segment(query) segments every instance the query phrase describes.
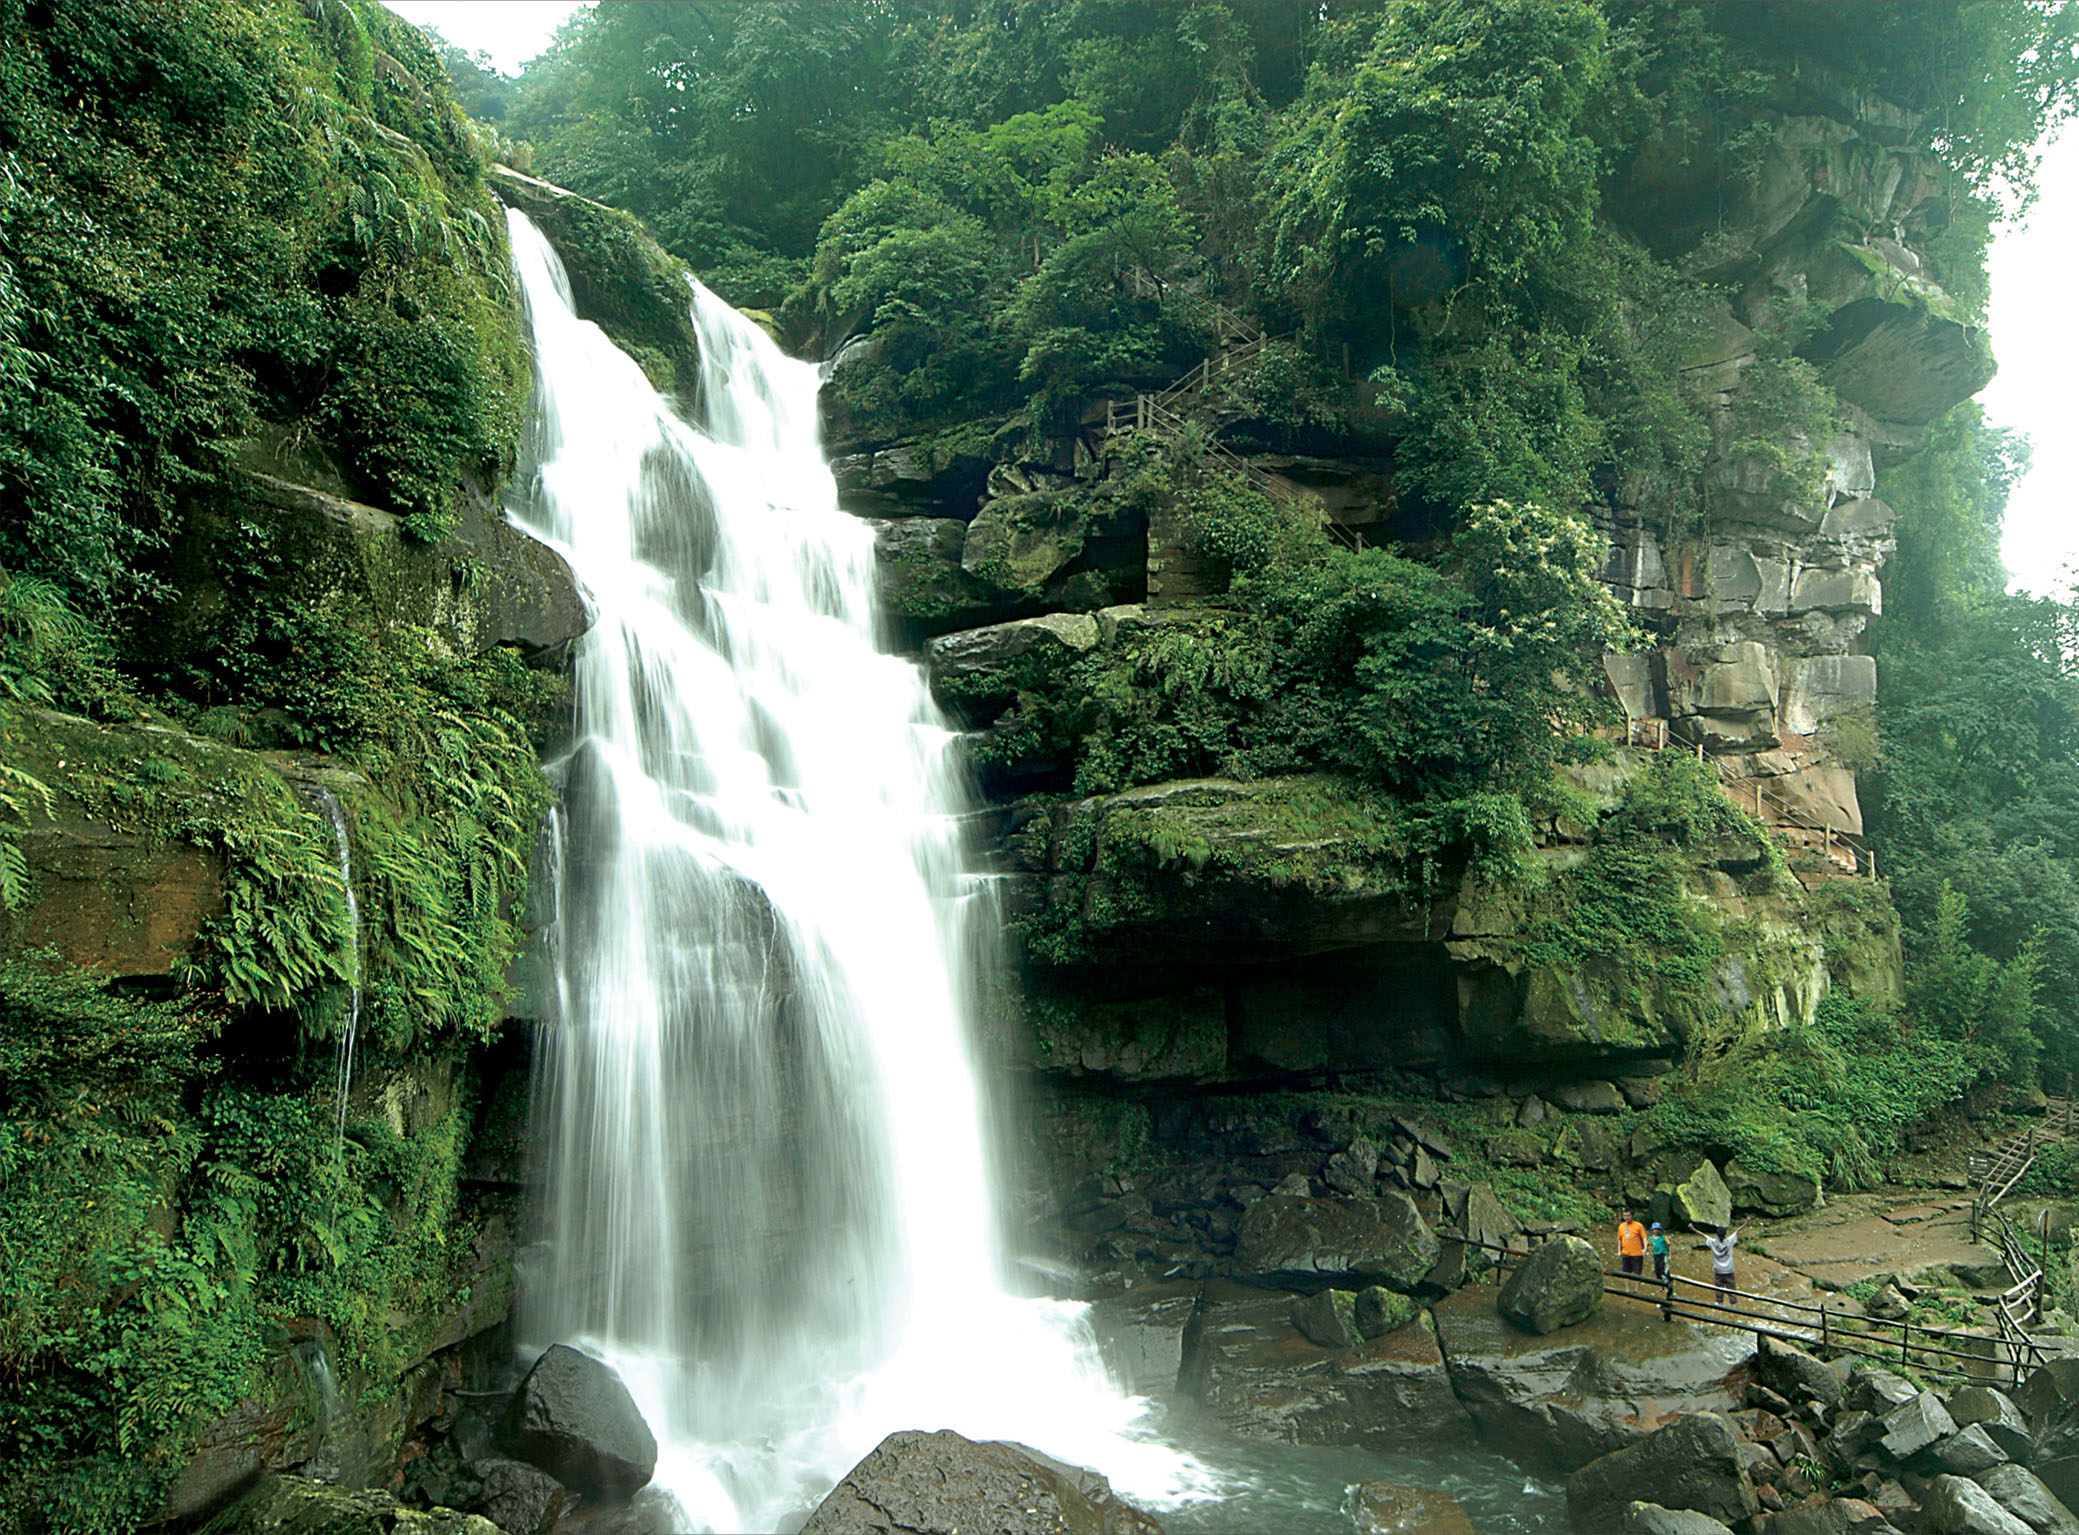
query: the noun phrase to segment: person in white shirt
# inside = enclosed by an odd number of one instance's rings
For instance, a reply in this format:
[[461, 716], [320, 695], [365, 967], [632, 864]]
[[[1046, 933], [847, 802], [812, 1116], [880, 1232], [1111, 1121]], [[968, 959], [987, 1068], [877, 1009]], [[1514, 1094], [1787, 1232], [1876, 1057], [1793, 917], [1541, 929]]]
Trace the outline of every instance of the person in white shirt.
[[1718, 1236], [1704, 1235], [1704, 1241], [1711, 1254], [1715, 1289], [1721, 1297], [1729, 1300], [1735, 1288], [1734, 1250], [1742, 1227], [1727, 1231], [1720, 1227]]

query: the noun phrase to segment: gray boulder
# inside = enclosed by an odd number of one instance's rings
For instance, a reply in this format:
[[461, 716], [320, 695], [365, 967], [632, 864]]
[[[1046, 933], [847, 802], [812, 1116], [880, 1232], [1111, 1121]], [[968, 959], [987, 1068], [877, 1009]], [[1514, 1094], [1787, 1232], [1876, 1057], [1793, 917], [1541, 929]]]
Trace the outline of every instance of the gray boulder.
[[2079, 1505], [2079, 1399], [2056, 1403], [2040, 1421], [2031, 1413], [2034, 1432], [2030, 1466], [2057, 1496], [2069, 1504]]
[[1775, 1341], [1764, 1334], [1759, 1336], [1752, 1368], [1754, 1378], [1775, 1391], [1794, 1404], [1810, 1400], [1819, 1402], [1829, 1408], [1841, 1407], [1845, 1394], [1845, 1385], [1830, 1366], [1793, 1346]]
[[1915, 1387], [1893, 1372], [1873, 1365], [1858, 1363], [1851, 1372], [1846, 1404], [1853, 1409], [1871, 1412], [1881, 1416], [1894, 1408], [1914, 1399], [1918, 1392]]
[[1810, 1210], [1820, 1198], [1819, 1179], [1806, 1174], [1764, 1172], [1747, 1166], [1736, 1158], [1726, 1164], [1723, 1174], [1735, 1211], [1755, 1211], [1772, 1216], [1787, 1216]]
[[546, 1471], [572, 1489], [610, 1499], [627, 1498], [648, 1482], [654, 1472], [658, 1453], [655, 1439], [619, 1376], [607, 1364], [560, 1343], [551, 1347], [534, 1364], [516, 1392], [502, 1426], [502, 1440], [514, 1456]]
[[2002, 1391], [1981, 1385], [1967, 1385], [1954, 1390], [1947, 1399], [1947, 1407], [1953, 1419], [1961, 1426], [1981, 1426], [2010, 1461], [2026, 1462], [2032, 1453], [2032, 1440], [2027, 1420], [2016, 1403]]
[[1985, 1488], [1962, 1477], [1945, 1474], [1933, 1478], [1922, 1497], [1919, 1527], [1938, 1535], [2035, 1535], [2027, 1523], [2001, 1506]]
[[1553, 1101], [1572, 1112], [1597, 1114], [1612, 1114], [1620, 1112], [1627, 1106], [1623, 1095], [1615, 1084], [1604, 1080], [1590, 1080], [1563, 1084], [1554, 1088], [1549, 1095]]
[[1499, 1314], [1528, 1332], [1543, 1334], [1584, 1321], [1599, 1309], [1603, 1296], [1602, 1260], [1592, 1245], [1574, 1236], [1557, 1236], [1540, 1246], [1513, 1272], [1500, 1291], [1496, 1303]]
[[1318, 1284], [1381, 1285], [1403, 1290], [1413, 1289], [1433, 1269], [1442, 1253], [1438, 1239], [1406, 1194], [1390, 1190], [1376, 1197], [1306, 1198], [1276, 1194], [1257, 1201], [1244, 1213], [1237, 1232], [1236, 1264], [1241, 1272], [1269, 1283], [1304, 1289]]
[[2007, 1462], [2010, 1457], [1990, 1436], [1982, 1425], [1970, 1425], [1938, 1444], [1933, 1453], [1943, 1470], [1955, 1475], [1970, 1476]]
[[1605, 1455], [1576, 1471], [1567, 1481], [1568, 1515], [1577, 1531], [1604, 1531], [1620, 1528], [1628, 1506], [1646, 1493], [1665, 1508], [1699, 1512], [1733, 1525], [1759, 1511], [1755, 1491], [1742, 1472], [1737, 1437], [1724, 1417], [1709, 1412], [1679, 1417], [1636, 1443]]
[[1771, 1516], [1766, 1525], [1768, 1535], [1892, 1535], [1896, 1528], [1873, 1503], [1850, 1497], [1835, 1497], [1813, 1506], [1802, 1506]]
[[1325, 1348], [1344, 1350], [1356, 1347], [1363, 1339], [1356, 1316], [1356, 1296], [1349, 1291], [1327, 1290], [1315, 1294], [1296, 1297], [1291, 1305], [1291, 1319], [1295, 1328], [1307, 1338]]
[[1376, 1184], [1379, 1162], [1378, 1150], [1368, 1142], [1358, 1141], [1330, 1156], [1323, 1172], [1323, 1180], [1336, 1192], [1347, 1195], [1366, 1195], [1372, 1192]]
[[2018, 1518], [2038, 1535], [2079, 1535], [2079, 1518], [2033, 1473], [2020, 1465], [2006, 1464], [1979, 1473], [1973, 1478], [2007, 1512]]
[[1673, 1510], [1657, 1504], [1635, 1501], [1626, 1506], [1620, 1528], [1621, 1535], [1732, 1535], [1730, 1527], [1718, 1519], [1690, 1510]]
[[1706, 1159], [1700, 1163], [1692, 1174], [1673, 1188], [1670, 1203], [1674, 1221], [1702, 1228], [1726, 1227], [1731, 1224], [1732, 1212], [1731, 1195], [1715, 1164]]
[[1956, 1424], [1933, 1391], [1923, 1391], [1883, 1415], [1883, 1433], [1880, 1442], [1886, 1453], [1901, 1462], [1958, 1432]]
[[1003, 1535], [1161, 1535], [1161, 1526], [1152, 1516], [1116, 1499], [1107, 1480], [1094, 1472], [1067, 1466], [1012, 1443], [970, 1441], [950, 1431], [930, 1433], [907, 1431], [888, 1436], [837, 1485], [802, 1526], [801, 1535], [949, 1535], [953, 1531], [999, 1532]]
[[1487, 1183], [1471, 1185], [1467, 1192], [1460, 1227], [1467, 1240], [1484, 1248], [1499, 1247], [1521, 1230], [1521, 1224], [1512, 1212], [1497, 1198]]
[[484, 1486], [476, 1508], [508, 1535], [547, 1535], [564, 1509], [568, 1495], [560, 1482], [543, 1470], [520, 1461], [501, 1458], [492, 1458], [474, 1462], [471, 1467]]

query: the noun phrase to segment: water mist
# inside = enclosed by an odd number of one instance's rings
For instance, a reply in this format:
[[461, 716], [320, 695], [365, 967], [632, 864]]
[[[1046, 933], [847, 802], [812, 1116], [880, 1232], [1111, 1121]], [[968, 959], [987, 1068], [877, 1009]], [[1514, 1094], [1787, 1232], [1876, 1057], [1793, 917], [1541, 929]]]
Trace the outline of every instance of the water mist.
[[877, 651], [872, 530], [840, 510], [818, 440], [815, 368], [785, 358], [763, 332], [701, 288], [688, 293], [701, 352], [700, 425], [682, 420], [600, 330], [576, 317], [558, 258], [531, 222], [508, 216], [537, 361], [532, 467], [514, 520], [563, 552], [590, 593], [597, 620], [575, 658], [576, 745], [553, 767], [561, 792], [553, 966], [556, 993], [537, 1071], [545, 1255], [522, 1316], [530, 1345], [571, 1341], [618, 1367], [663, 1447], [656, 1483], [700, 1527], [763, 1530], [810, 1505], [888, 1431], [923, 1427], [1018, 1440], [1109, 1473], [1125, 1493], [1162, 1502], [1188, 1491], [1194, 1463], [1130, 1434], [1141, 1405], [1120, 1395], [1096, 1364], [1078, 1306], [1013, 1298], [1002, 1285], [966, 1005], [974, 902], [962, 900], [952, 739], [915, 665]]

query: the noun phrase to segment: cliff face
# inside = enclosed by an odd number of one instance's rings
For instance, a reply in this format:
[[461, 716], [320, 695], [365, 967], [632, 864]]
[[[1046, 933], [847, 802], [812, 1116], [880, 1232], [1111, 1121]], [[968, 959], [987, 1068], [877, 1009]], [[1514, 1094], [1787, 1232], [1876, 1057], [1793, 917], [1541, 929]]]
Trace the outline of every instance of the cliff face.
[[[1900, 988], [1895, 930], [1884, 917], [1847, 922], [1804, 889], [1870, 875], [1855, 774], [1873, 743], [1877, 673], [1862, 632], [1880, 606], [1895, 514], [1875, 493], [1877, 472], [1912, 455], [1933, 419], [1983, 386], [1993, 368], [1982, 329], [1926, 276], [1913, 242], [1948, 219], [1943, 177], [1911, 140], [1911, 116], [1810, 72], [1757, 112], [1739, 155], [1657, 139], [1633, 154], [1609, 195], [1611, 225], [1713, 290], [1679, 379], [1708, 443], [1693, 474], [1619, 485], [1598, 517], [1611, 549], [1601, 580], [1634, 614], [1648, 643], [1604, 660], [1607, 690], [1625, 717], [1614, 757], [1564, 772], [1586, 801], [1541, 822], [1534, 887], [1505, 892], [1448, 868], [1413, 882], [1378, 858], [1376, 815], [1332, 781], [1169, 782], [1090, 799], [1024, 801], [1027, 789], [1060, 789], [1061, 758], [1006, 701], [1159, 627], [1188, 631], [1218, 622], [1218, 581], [1167, 507], [1124, 486], [1127, 468], [1100, 406], [1074, 436], [1031, 439], [978, 426], [885, 443], [840, 410], [830, 424], [846, 504], [876, 521], [895, 626], [922, 643], [943, 697], [975, 727], [996, 812], [985, 835], [1026, 944], [1010, 1007], [1030, 1023], [1013, 1052], [1044, 1072], [1233, 1083], [1407, 1067], [1461, 1074], [1609, 1073], [1675, 1060], [1715, 1015], [1758, 1030], [1809, 1019], [1832, 985], [1884, 1002]], [[1747, 813], [1704, 835], [1669, 832], [1661, 874], [1713, 949], [1709, 985], [1691, 995], [1607, 955], [1571, 958], [1550, 940], [1623, 837], [1628, 796], [1664, 763], [1659, 748], [1702, 756], [1695, 793]], [[1290, 505], [1353, 536], [1388, 537], [1406, 522], [1389, 462], [1285, 456], [1248, 460]]]

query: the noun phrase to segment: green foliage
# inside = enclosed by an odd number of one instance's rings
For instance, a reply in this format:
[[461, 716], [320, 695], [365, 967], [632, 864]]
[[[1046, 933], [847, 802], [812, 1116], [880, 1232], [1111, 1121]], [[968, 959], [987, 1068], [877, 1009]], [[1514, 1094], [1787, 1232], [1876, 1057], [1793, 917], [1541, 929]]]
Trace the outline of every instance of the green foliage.
[[1882, 1180], [1886, 1159], [1898, 1151], [1904, 1130], [1955, 1101], [1978, 1076], [1968, 1045], [1915, 1020], [1882, 1012], [1837, 992], [1822, 1000], [1814, 1024], [1739, 1039], [1719, 1060], [1698, 1063], [1689, 1079], [1643, 1117], [1669, 1143], [1703, 1147], [1762, 1171], [1809, 1174], [1838, 1189], [1867, 1188]]
[[[1931, 1006], [1968, 1005], [1974, 1024], [1954, 1023], [2012, 1058], [2000, 1071], [2025, 1076], [2040, 1042], [2040, 1070], [2052, 1081], [2079, 1067], [2079, 763], [2079, 673], [2074, 670], [2074, 610], [2068, 603], [2007, 594], [1998, 555], [1999, 517], [2024, 458], [2007, 435], [1986, 430], [1972, 405], [1936, 424], [1927, 451], [1881, 476], [1878, 491], [1899, 511], [1899, 553], [1886, 570], [1886, 615], [1872, 630], [1883, 681], [1877, 715], [1884, 756], [1865, 787], [1868, 823], [1905, 925], [1909, 957], [1917, 970], [1927, 964], [1964, 989], [1952, 997], [1928, 996]], [[2023, 971], [2034, 973], [2036, 1001], [2023, 1034], [2019, 1013]]]
[[9, 0], [0, 25], [12, 42], [0, 62], [0, 412], [0, 558], [14, 571], [55, 581], [81, 610], [103, 616], [157, 589], [155, 552], [178, 525], [184, 498], [221, 483], [230, 452], [263, 419], [312, 432], [334, 452], [365, 494], [440, 527], [458, 473], [504, 462], [517, 433], [526, 375], [505, 274], [503, 235], [437, 60], [420, 34], [374, 4], [254, 5], [174, 0], [138, 7], [29, 6]]
[[344, 1156], [335, 1155], [324, 1091], [228, 1080], [205, 1051], [225, 1019], [200, 1001], [145, 1002], [52, 963], [17, 959], [0, 968], [0, 1320], [0, 1369], [10, 1381], [0, 1438], [12, 1472], [0, 1497], [0, 1528], [81, 1534], [138, 1527], [155, 1508], [197, 1430], [251, 1393], [266, 1399], [285, 1378], [269, 1371], [291, 1318], [321, 1323], [332, 1340], [333, 1367], [349, 1382], [390, 1382], [424, 1338], [423, 1323], [396, 1324], [452, 1301], [470, 1227], [453, 1200], [470, 1105], [462, 1096], [408, 1137], [381, 1121], [352, 1124]]

